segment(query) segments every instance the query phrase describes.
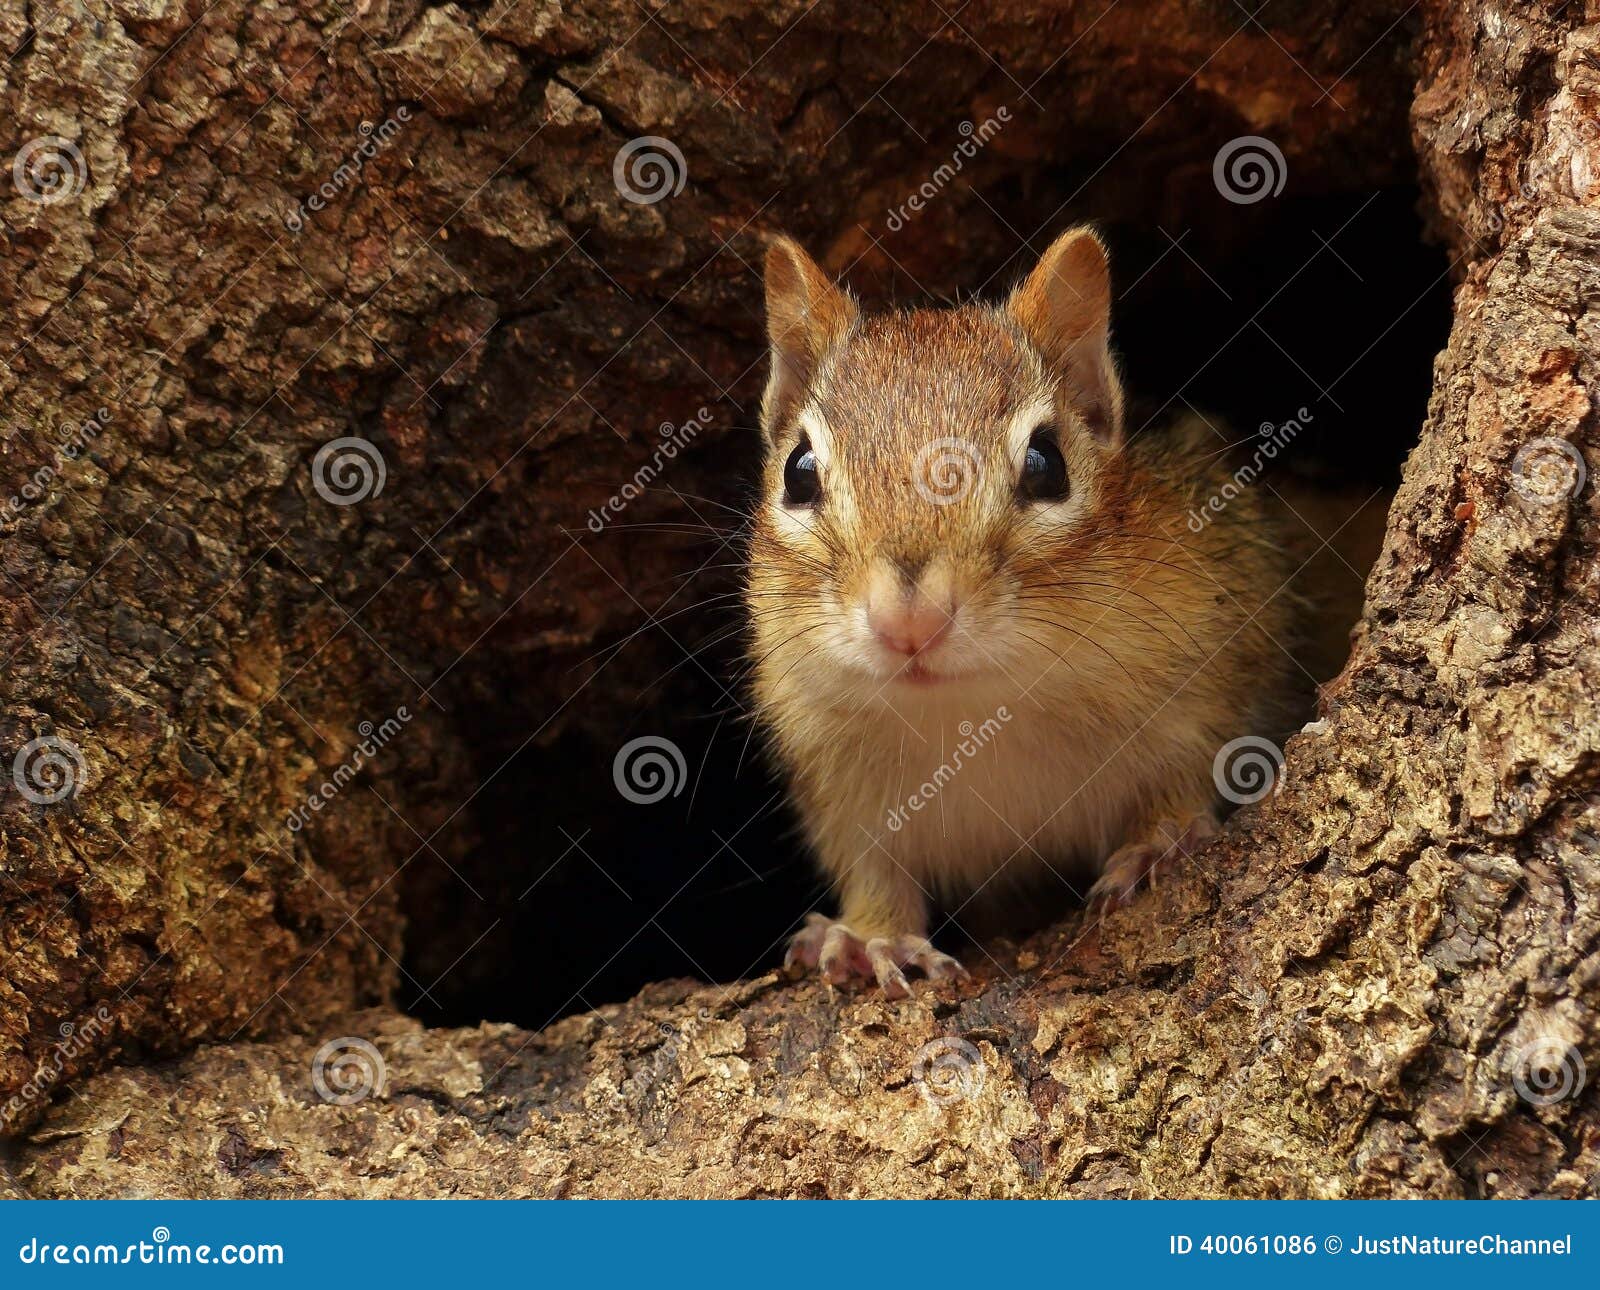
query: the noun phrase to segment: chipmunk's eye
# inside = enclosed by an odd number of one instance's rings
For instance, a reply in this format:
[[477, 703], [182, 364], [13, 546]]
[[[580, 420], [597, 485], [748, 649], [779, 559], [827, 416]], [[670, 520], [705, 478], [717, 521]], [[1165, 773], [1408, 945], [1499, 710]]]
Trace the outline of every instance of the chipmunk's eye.
[[1035, 431], [1029, 444], [1019, 484], [1019, 492], [1025, 499], [1039, 501], [1059, 500], [1067, 496], [1069, 487], [1066, 464], [1056, 440], [1056, 432], [1052, 426], [1044, 426]]
[[806, 438], [802, 437], [786, 462], [784, 469], [785, 504], [792, 506], [812, 506], [817, 501], [821, 490], [817, 459]]

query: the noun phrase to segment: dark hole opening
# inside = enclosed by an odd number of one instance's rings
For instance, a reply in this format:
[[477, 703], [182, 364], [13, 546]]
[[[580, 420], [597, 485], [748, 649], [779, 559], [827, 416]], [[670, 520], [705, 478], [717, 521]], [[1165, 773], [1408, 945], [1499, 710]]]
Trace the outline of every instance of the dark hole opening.
[[[403, 1004], [429, 1024], [470, 1024], [489, 1018], [538, 1028], [563, 1015], [626, 998], [651, 981], [687, 976], [725, 981], [769, 969], [781, 960], [783, 940], [804, 913], [827, 902], [760, 745], [727, 697], [740, 660], [735, 608], [724, 600], [674, 620], [672, 636], [697, 654], [686, 660], [649, 632], [612, 646], [678, 660], [635, 710], [616, 713], [609, 743], [571, 734], [547, 745], [535, 741], [502, 768], [503, 752], [525, 738], [516, 712], [491, 705], [466, 715], [483, 747], [486, 784], [473, 803], [473, 856], [458, 873], [437, 865], [414, 866], [403, 879], [408, 928]], [[1187, 405], [1216, 418], [1234, 440], [1249, 438], [1262, 423], [1304, 418], [1305, 430], [1269, 470], [1341, 487], [1391, 488], [1426, 410], [1432, 360], [1448, 330], [1450, 293], [1444, 255], [1422, 241], [1414, 188], [1275, 201], [1227, 212], [1207, 228], [1188, 231], [1114, 223], [1106, 227], [1117, 278], [1116, 336], [1134, 403], [1129, 428], [1157, 434], [1160, 418]], [[646, 806], [623, 800], [613, 783], [613, 759], [621, 745], [643, 735], [665, 737], [683, 753], [687, 778], [683, 792]], [[747, 506], [759, 448], [754, 429], [735, 432], [717, 447], [720, 494], [705, 505]], [[716, 567], [695, 578], [686, 605], [732, 590], [734, 570]], [[1014, 265], [980, 265], [992, 295], [1016, 277], [1028, 252], [1019, 249]], [[869, 296], [913, 298], [896, 283], [856, 286]], [[760, 283], [749, 280], [751, 310], [759, 307]], [[685, 554], [685, 575], [705, 558]]]

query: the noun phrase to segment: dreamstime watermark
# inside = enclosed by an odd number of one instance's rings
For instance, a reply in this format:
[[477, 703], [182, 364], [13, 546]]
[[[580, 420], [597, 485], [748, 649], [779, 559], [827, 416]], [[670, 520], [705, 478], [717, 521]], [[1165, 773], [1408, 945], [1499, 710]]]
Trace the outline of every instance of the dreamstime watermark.
[[293, 233], [301, 232], [310, 216], [322, 211], [342, 194], [358, 182], [366, 165], [390, 144], [412, 117], [410, 108], [403, 105], [376, 127], [369, 121], [363, 121], [358, 128], [363, 139], [329, 176], [285, 218], [286, 227]]
[[695, 417], [677, 426], [664, 421], [657, 430], [661, 438], [648, 461], [635, 470], [633, 477], [598, 508], [588, 511], [587, 526], [593, 533], [600, 534], [611, 520], [620, 515], [629, 503], [645, 491], [653, 480], [661, 474], [667, 464], [674, 460], [710, 422], [712, 413], [704, 405], [696, 411]]
[[947, 1105], [979, 1096], [986, 1082], [987, 1072], [981, 1054], [975, 1045], [963, 1039], [948, 1036], [928, 1042], [919, 1049], [913, 1066], [913, 1076], [924, 1099], [934, 1105]]
[[297, 833], [319, 812], [350, 784], [366, 764], [396, 736], [413, 716], [405, 705], [400, 705], [392, 715], [376, 726], [370, 721], [363, 721], [358, 728], [360, 740], [345, 761], [326, 779], [309, 793], [306, 799], [286, 817], [285, 826], [292, 833]]
[[1002, 106], [976, 126], [969, 120], [962, 121], [957, 130], [963, 137], [947, 161], [941, 163], [918, 188], [886, 217], [886, 226], [889, 232], [898, 232], [947, 187], [964, 168], [966, 162], [974, 158], [1012, 118], [1009, 107]]
[[354, 1105], [374, 1094], [383, 1096], [386, 1078], [386, 1063], [381, 1053], [369, 1040], [355, 1036], [341, 1036], [323, 1043], [314, 1056], [311, 1069], [313, 1089], [321, 1100], [339, 1106]]
[[1281, 1017], [1273, 1008], [1270, 995], [1245, 963], [1240, 963], [1234, 990], [1240, 1000], [1259, 1020], [1260, 1036], [1252, 1052], [1236, 1054], [1231, 1061], [1231, 1072], [1218, 1081], [1214, 1077], [1206, 1082], [1202, 1096], [1197, 1096], [1187, 1119], [1189, 1129], [1198, 1135], [1204, 1133], [1207, 1121], [1219, 1127], [1226, 1123], [1234, 1106], [1251, 1092], [1252, 1081], [1261, 1077], [1260, 1064], [1271, 1059], [1282, 1060], [1283, 1054], [1291, 1051], [1306, 1030], [1306, 1013], [1302, 1010]]
[[64, 1072], [69, 1062], [89, 1051], [107, 1031], [112, 1020], [111, 1009], [102, 1003], [89, 1019], [80, 1024], [64, 1021], [58, 1028], [59, 1039], [28, 1080], [0, 1108], [0, 1129], [10, 1129], [23, 1114], [47, 1099]]
[[[1485, 230], [1498, 236], [1509, 224], [1508, 212], [1518, 203], [1533, 203], [1568, 192], [1582, 202], [1590, 196], [1597, 179], [1591, 159], [1600, 147], [1600, 125], [1588, 113], [1556, 110], [1546, 125], [1546, 145], [1526, 161], [1526, 174], [1513, 178], [1506, 197], [1488, 208], [1484, 220]], [[1577, 106], [1564, 90], [1560, 97], [1567, 98], [1569, 107]]]
[[980, 473], [982, 458], [978, 449], [971, 441], [953, 436], [946, 436], [932, 441], [919, 450], [913, 465], [913, 482], [920, 495], [931, 504], [943, 506], [957, 502], [970, 493]]
[[1552, 754], [1567, 762], [1576, 763], [1586, 754], [1599, 733], [1588, 721], [1581, 722], [1564, 717], [1555, 719], [1546, 726]]
[[614, 186], [624, 199], [635, 204], [651, 205], [682, 192], [687, 180], [687, 163], [683, 153], [672, 140], [659, 136], [649, 135], [635, 138], [623, 145], [614, 156], [612, 170]]
[[18, 1261], [24, 1265], [59, 1266], [189, 1266], [284, 1265], [285, 1248], [280, 1243], [225, 1243], [215, 1248], [208, 1243], [193, 1244], [171, 1241], [171, 1232], [165, 1225], [159, 1225], [152, 1229], [150, 1239], [121, 1245], [101, 1240], [92, 1245], [83, 1241], [34, 1236], [18, 1250]]
[[1262, 136], [1248, 135], [1234, 138], [1223, 145], [1215, 155], [1212, 171], [1213, 180], [1219, 194], [1231, 203], [1243, 205], [1255, 204], [1269, 197], [1275, 197], [1283, 191], [1287, 176], [1287, 164], [1283, 153], [1273, 141]]
[[1527, 507], [1540, 508], [1563, 505], [1580, 493], [1587, 481], [1587, 464], [1580, 450], [1565, 438], [1546, 436], [1529, 440], [1516, 453], [1511, 466], [1511, 486], [1518, 497]]
[[961, 770], [966, 763], [980, 752], [1011, 719], [1012, 715], [1006, 705], [1000, 705], [994, 714], [975, 727], [970, 721], [963, 721], [957, 729], [962, 739], [956, 746], [952, 758], [940, 765], [929, 778], [910, 794], [903, 804], [890, 809], [886, 818], [886, 826], [892, 832], [898, 832], [908, 821], [910, 817], [928, 805]]
[[[687, 1031], [663, 1020], [657, 1028], [664, 1041], [649, 1053], [646, 1061], [618, 1086], [617, 1098], [635, 1102], [645, 1096], [653, 1089], [667, 1082], [678, 1065], [678, 1059], [689, 1038]], [[704, 1023], [712, 1020], [713, 1014], [709, 1008], [702, 1007], [695, 1013], [699, 1022]]]
[[42, 806], [53, 805], [75, 797], [87, 779], [87, 766], [81, 750], [68, 739], [52, 735], [40, 737], [30, 741], [17, 751], [12, 761], [12, 781], [18, 792], [31, 803]]
[[1519, 1097], [1535, 1106], [1546, 1107], [1577, 1096], [1585, 1087], [1587, 1072], [1585, 1062], [1577, 1047], [1553, 1036], [1543, 1036], [1523, 1046], [1514, 1054], [1511, 1075], [1513, 1086]]
[[312, 465], [313, 488], [324, 501], [337, 506], [353, 505], [380, 495], [387, 480], [386, 462], [378, 448], [369, 440], [354, 435], [333, 440], [323, 445], [315, 455]]
[[1306, 407], [1300, 407], [1294, 417], [1280, 424], [1264, 421], [1258, 428], [1257, 442], [1250, 460], [1234, 471], [1231, 479], [1197, 508], [1192, 508], [1187, 518], [1187, 525], [1192, 532], [1199, 534], [1214, 516], [1220, 515], [1230, 502], [1256, 481], [1263, 471], [1265, 463], [1272, 460], [1294, 440], [1314, 417]]
[[82, 191], [87, 181], [87, 166], [81, 150], [71, 141], [59, 136], [47, 135], [28, 140], [13, 158], [12, 177], [17, 191], [25, 200], [41, 205], [54, 205], [71, 199]]
[[1213, 782], [1220, 796], [1237, 805], [1250, 805], [1263, 799], [1277, 790], [1284, 759], [1282, 751], [1270, 740], [1257, 736], [1243, 736], [1229, 741], [1218, 750], [1213, 761]]
[[51, 446], [51, 460], [36, 470], [18, 492], [8, 499], [5, 513], [0, 518], [9, 518], [20, 514], [28, 505], [41, 499], [68, 464], [75, 462], [103, 431], [112, 416], [108, 408], [100, 407], [89, 418], [77, 423], [65, 422], [57, 428], [55, 441]]
[[682, 751], [671, 740], [658, 736], [641, 736], [628, 742], [615, 755], [613, 765], [613, 780], [618, 792], [628, 801], [638, 805], [649, 805], [680, 794], [687, 780], [687, 765]]

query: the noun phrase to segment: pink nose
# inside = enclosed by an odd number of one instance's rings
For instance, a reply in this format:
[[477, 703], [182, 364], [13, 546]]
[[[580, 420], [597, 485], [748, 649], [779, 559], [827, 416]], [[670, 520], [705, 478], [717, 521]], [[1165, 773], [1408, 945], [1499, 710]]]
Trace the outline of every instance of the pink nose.
[[886, 603], [874, 601], [868, 605], [868, 623], [878, 640], [888, 649], [908, 656], [915, 656], [931, 648], [943, 635], [952, 621], [952, 613], [920, 597], [913, 600], [898, 597]]

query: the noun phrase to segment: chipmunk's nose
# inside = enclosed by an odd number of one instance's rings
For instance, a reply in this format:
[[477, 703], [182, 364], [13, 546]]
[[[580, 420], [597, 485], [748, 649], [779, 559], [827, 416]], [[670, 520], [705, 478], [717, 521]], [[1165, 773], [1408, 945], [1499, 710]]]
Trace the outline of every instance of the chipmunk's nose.
[[896, 555], [876, 559], [868, 575], [865, 600], [867, 626], [879, 644], [895, 654], [914, 658], [934, 648], [950, 631], [958, 609], [958, 598], [951, 573], [944, 560]]
[[953, 620], [953, 613], [919, 596], [914, 598], [900, 597], [889, 603], [870, 601], [867, 610], [868, 623], [877, 639], [889, 650], [909, 656], [915, 656], [931, 648], [945, 633]]
[[916, 576], [908, 576], [904, 561], [894, 561], [894, 571], [874, 578], [869, 585], [866, 608], [867, 623], [877, 640], [890, 651], [911, 657], [924, 653], [938, 643], [951, 627], [957, 607], [953, 589], [948, 578], [939, 575], [939, 569], [924, 571], [922, 561], [917, 562]]

